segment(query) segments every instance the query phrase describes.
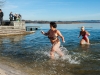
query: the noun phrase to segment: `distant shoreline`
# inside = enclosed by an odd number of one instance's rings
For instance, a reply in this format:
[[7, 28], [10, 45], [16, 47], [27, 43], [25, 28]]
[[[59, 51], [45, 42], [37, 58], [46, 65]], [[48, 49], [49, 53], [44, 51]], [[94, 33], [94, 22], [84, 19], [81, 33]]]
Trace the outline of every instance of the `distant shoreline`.
[[[78, 23], [61, 23], [55, 22], [58, 24], [82, 24], [86, 22]], [[29, 24], [29, 23], [31, 24], [49, 24], [51, 22], [45, 23], [31, 23], [31, 22], [27, 23], [26, 21], [26, 24]], [[95, 23], [95, 22], [94, 21], [94, 23]]]
[[[24, 23], [28, 23], [39, 24], [49, 24], [51, 22], [56, 22], [58, 24], [75, 24], [88, 23], [100, 23], [100, 20], [87, 20], [75, 21], [37, 21], [27, 20], [23, 20], [21, 20], [26, 22]], [[11, 22], [8, 20], [4, 20], [4, 22]]]

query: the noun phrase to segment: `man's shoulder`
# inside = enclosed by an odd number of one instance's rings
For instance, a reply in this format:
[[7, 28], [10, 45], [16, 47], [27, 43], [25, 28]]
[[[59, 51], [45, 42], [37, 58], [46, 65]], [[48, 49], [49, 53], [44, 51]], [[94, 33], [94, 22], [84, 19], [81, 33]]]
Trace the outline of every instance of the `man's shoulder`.
[[3, 14], [3, 12], [0, 12], [0, 14]]

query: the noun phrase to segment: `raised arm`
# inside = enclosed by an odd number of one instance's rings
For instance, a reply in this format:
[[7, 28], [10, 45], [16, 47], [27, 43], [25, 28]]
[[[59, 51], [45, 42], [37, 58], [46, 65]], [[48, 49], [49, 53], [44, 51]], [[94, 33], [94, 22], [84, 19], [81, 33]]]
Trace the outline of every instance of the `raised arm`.
[[58, 36], [60, 36], [61, 37], [63, 42], [65, 42], [64, 38], [60, 31], [58, 29], [57, 32]]
[[49, 34], [50, 29], [48, 32], [41, 31], [42, 34], [46, 36], [50, 35]]

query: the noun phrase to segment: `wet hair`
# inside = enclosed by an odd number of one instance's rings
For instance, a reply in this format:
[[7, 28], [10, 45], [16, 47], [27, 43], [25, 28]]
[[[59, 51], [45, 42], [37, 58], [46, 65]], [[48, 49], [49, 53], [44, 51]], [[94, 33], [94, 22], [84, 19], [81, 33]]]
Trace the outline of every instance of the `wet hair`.
[[84, 25], [83, 27], [82, 25], [81, 29], [84, 28], [85, 29]]
[[53, 28], [57, 28], [57, 24], [54, 22], [50, 22], [50, 24]]

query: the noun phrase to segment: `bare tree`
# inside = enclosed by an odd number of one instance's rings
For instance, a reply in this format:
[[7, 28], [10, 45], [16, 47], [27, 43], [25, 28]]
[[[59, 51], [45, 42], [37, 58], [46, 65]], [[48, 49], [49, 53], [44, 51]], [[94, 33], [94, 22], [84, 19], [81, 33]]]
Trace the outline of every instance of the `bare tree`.
[[0, 6], [1, 8], [4, 4], [6, 0], [0, 0]]

